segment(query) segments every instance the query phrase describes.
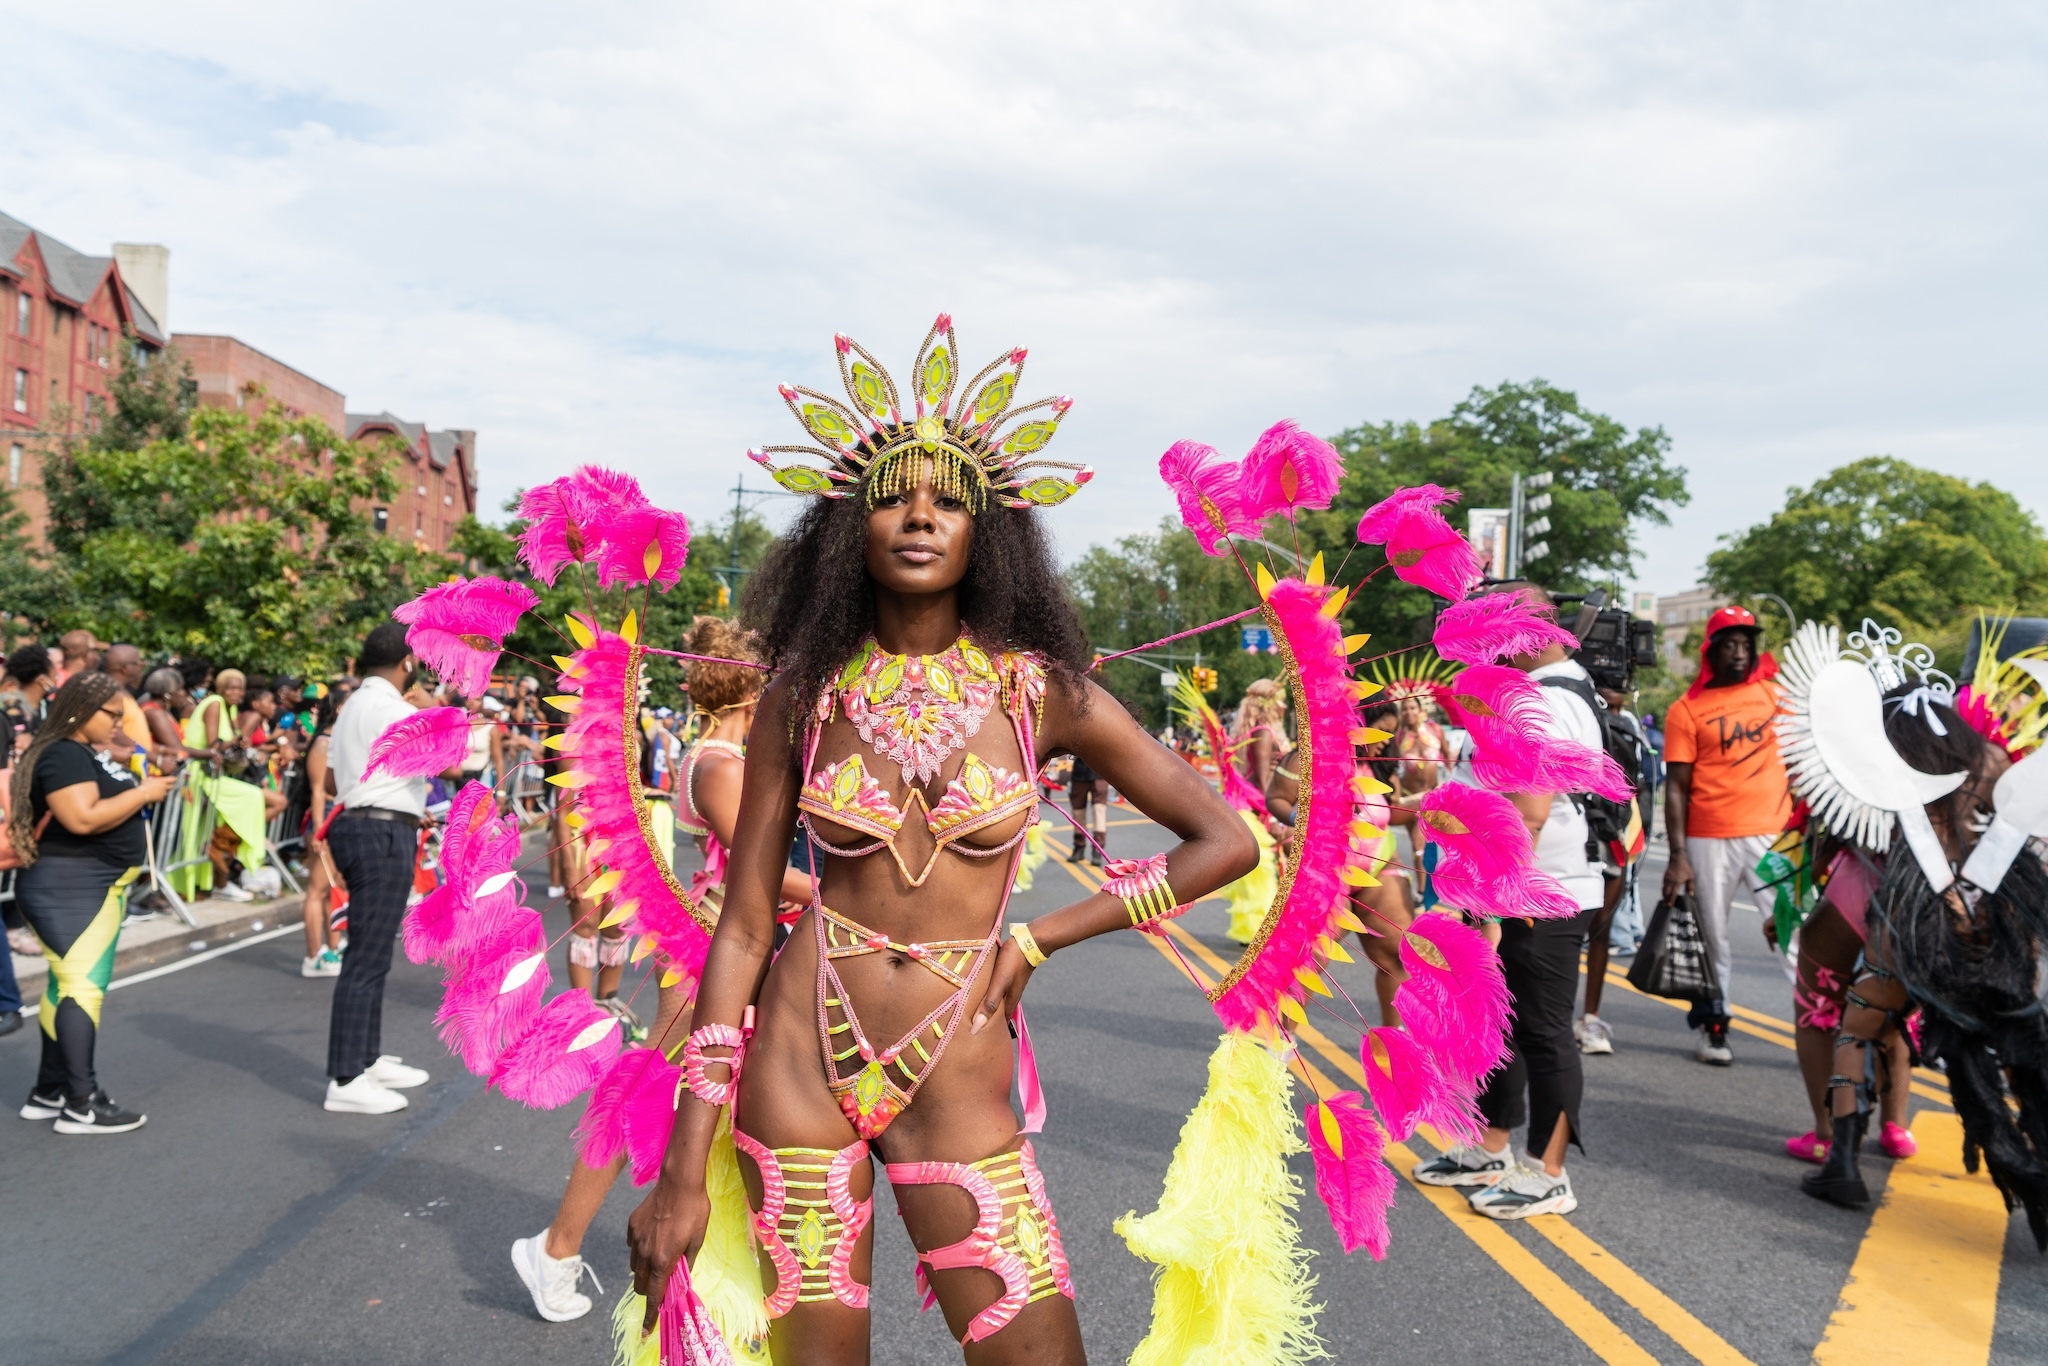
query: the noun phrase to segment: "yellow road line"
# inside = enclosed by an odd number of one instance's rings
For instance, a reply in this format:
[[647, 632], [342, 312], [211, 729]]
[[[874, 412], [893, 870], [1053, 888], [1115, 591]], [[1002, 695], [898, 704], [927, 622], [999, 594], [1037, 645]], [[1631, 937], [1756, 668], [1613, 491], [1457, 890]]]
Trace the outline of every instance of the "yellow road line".
[[1913, 1161], [1893, 1164], [1881, 1205], [1870, 1222], [1837, 1307], [1814, 1357], [1818, 1366], [1883, 1361], [1984, 1362], [1990, 1356], [2008, 1214], [1988, 1173], [1968, 1174], [1961, 1165], [1962, 1127], [1955, 1115], [1923, 1110], [1911, 1125], [1922, 1151]]
[[[1946, 1078], [1931, 1069], [1914, 1068], [1910, 1092], [1924, 1100], [1946, 1106], [1953, 1104], [1947, 1090]], [[1731, 1018], [1730, 1029], [1796, 1051], [1796, 1044], [1792, 1036], [1756, 1026], [1741, 1018]], [[1620, 988], [1642, 999], [1662, 1004], [1679, 1011], [1688, 1011], [1688, 1003], [1643, 993], [1611, 968], [1605, 977], [1608, 985]], [[1731, 1012], [1747, 1009], [1731, 1006]], [[1752, 1016], [1762, 1013], [1749, 1011]], [[1582, 960], [1581, 973], [1585, 970]]]

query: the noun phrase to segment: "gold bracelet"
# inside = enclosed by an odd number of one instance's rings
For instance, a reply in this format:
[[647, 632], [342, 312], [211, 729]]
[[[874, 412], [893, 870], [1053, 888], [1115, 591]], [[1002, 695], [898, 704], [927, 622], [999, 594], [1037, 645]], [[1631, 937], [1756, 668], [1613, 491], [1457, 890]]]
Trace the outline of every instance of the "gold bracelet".
[[1043, 965], [1048, 960], [1048, 955], [1041, 951], [1029, 927], [1023, 923], [1012, 923], [1009, 928], [1009, 933], [1022, 952], [1030, 966], [1034, 969]]

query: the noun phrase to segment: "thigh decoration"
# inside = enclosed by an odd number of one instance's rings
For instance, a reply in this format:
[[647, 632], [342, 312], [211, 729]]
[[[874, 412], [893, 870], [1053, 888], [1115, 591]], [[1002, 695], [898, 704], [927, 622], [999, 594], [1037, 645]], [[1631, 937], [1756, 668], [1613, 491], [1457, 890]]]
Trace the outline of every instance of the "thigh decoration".
[[978, 1220], [966, 1239], [918, 1256], [917, 1276], [926, 1309], [936, 1302], [924, 1268], [978, 1267], [994, 1272], [1004, 1281], [1004, 1294], [974, 1317], [963, 1339], [963, 1344], [987, 1338], [1008, 1325], [1025, 1305], [1058, 1293], [1072, 1299], [1075, 1293], [1058, 1228], [1029, 1140], [1018, 1151], [1001, 1153], [972, 1164], [933, 1162], [890, 1164], [884, 1169], [893, 1186], [941, 1184], [959, 1185], [977, 1202]]
[[852, 1279], [851, 1258], [872, 1214], [872, 1197], [855, 1202], [849, 1190], [853, 1167], [868, 1158], [868, 1145], [863, 1139], [837, 1151], [802, 1147], [770, 1149], [735, 1128], [732, 1135], [737, 1148], [755, 1161], [761, 1174], [764, 1200], [753, 1221], [755, 1236], [776, 1270], [776, 1287], [766, 1304], [770, 1318], [782, 1318], [796, 1304], [835, 1300], [857, 1310], [868, 1307], [869, 1287]]

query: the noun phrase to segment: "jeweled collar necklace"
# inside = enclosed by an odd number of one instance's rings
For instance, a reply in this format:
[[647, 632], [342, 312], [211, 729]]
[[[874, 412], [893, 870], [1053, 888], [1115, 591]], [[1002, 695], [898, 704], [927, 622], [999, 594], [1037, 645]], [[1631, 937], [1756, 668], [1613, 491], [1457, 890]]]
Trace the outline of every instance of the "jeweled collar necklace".
[[963, 749], [1000, 698], [1000, 678], [989, 654], [963, 636], [941, 654], [912, 656], [889, 653], [870, 637], [844, 667], [821, 710], [821, 720], [828, 719], [835, 699], [863, 740], [872, 745], [877, 755], [900, 764], [906, 782], [925, 783], [938, 776], [950, 752]]

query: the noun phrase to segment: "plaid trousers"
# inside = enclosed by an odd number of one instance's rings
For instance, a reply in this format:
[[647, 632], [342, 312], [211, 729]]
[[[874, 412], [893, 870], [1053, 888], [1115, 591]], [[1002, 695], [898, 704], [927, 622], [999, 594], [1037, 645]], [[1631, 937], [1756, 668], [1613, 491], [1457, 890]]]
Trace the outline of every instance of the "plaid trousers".
[[330, 828], [328, 843], [338, 874], [349, 891], [348, 945], [333, 993], [327, 1074], [336, 1080], [351, 1078], [367, 1069], [379, 1055], [384, 985], [412, 886], [417, 837], [415, 827], [399, 822], [343, 817]]

